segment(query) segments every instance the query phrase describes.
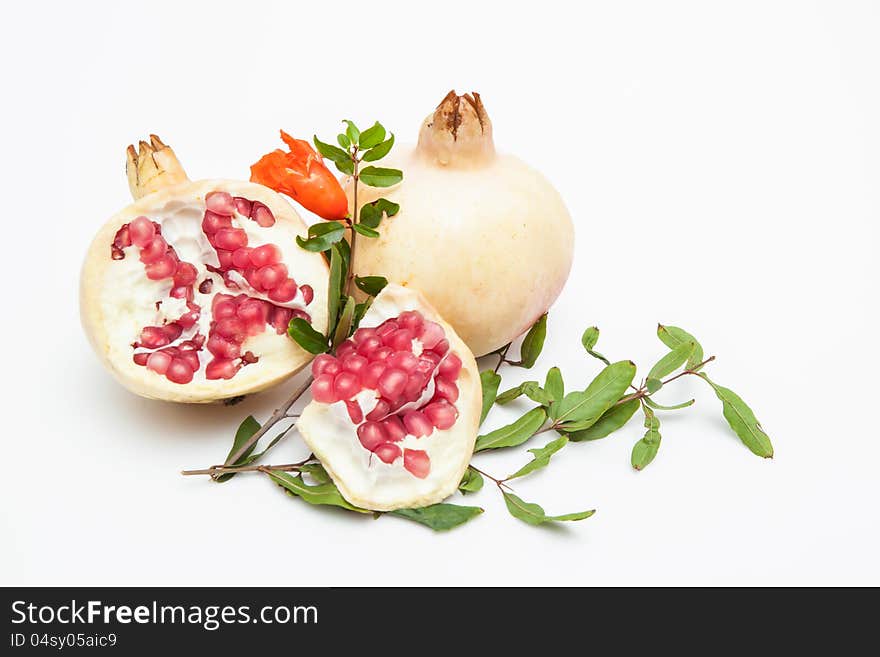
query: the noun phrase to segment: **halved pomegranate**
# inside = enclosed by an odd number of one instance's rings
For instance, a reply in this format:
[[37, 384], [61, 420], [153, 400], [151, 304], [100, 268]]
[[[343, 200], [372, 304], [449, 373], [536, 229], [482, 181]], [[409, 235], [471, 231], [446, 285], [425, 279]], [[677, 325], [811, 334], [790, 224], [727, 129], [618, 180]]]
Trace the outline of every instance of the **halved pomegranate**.
[[364, 508], [381, 511], [430, 505], [453, 494], [471, 458], [478, 428], [481, 404], [481, 390], [477, 365], [471, 352], [446, 321], [415, 291], [391, 283], [375, 299], [356, 332], [337, 349], [336, 356], [320, 355], [313, 362], [312, 402], [304, 409], [296, 428], [333, 479], [344, 497], [351, 503]]
[[129, 146], [127, 172], [135, 202], [110, 219], [101, 229], [89, 249], [81, 276], [81, 316], [88, 338], [105, 364], [123, 385], [141, 396], [180, 402], [204, 403], [255, 392], [277, 383], [302, 368], [313, 357], [285, 335], [291, 317], [307, 318], [318, 331], [326, 331], [328, 270], [322, 256], [299, 249], [294, 238], [306, 235], [307, 227], [291, 206], [277, 193], [259, 184], [225, 180], [189, 181], [172, 150], [153, 135], [149, 144], [141, 141], [139, 153]]

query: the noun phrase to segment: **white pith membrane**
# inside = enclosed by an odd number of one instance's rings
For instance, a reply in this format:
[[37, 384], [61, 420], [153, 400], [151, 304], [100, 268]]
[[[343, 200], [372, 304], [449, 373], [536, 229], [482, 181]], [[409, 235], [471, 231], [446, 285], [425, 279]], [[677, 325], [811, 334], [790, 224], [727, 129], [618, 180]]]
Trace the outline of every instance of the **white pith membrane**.
[[307, 229], [291, 207], [269, 189], [250, 183], [227, 181], [206, 181], [182, 184], [147, 195], [108, 222], [93, 243], [84, 266], [81, 286], [83, 323], [95, 348], [118, 378], [134, 392], [148, 397], [188, 402], [206, 402], [254, 392], [271, 385], [299, 370], [311, 357], [285, 335], [291, 317], [301, 316], [320, 330], [326, 330], [327, 267], [320, 255], [305, 252], [294, 243], [297, 235], [305, 235]]
[[313, 363], [312, 401], [305, 407], [296, 426], [313, 453], [319, 458], [345, 498], [356, 506], [379, 511], [426, 506], [443, 500], [455, 491], [473, 453], [481, 406], [481, 391], [477, 366], [472, 353], [454, 331], [416, 291], [391, 283], [375, 298], [354, 336], [338, 347], [336, 356], [321, 355]]

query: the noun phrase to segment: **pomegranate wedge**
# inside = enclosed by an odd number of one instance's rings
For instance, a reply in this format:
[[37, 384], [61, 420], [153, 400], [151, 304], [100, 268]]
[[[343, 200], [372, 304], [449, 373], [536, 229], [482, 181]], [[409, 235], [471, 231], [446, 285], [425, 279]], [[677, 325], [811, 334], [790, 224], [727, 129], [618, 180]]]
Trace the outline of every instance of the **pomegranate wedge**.
[[478, 369], [472, 353], [454, 331], [416, 291], [392, 284], [378, 294], [354, 335], [338, 347], [336, 355], [320, 355], [313, 362], [312, 402], [304, 409], [296, 427], [349, 502], [363, 508], [382, 511], [431, 505], [454, 493], [473, 453], [481, 407], [481, 389]]
[[308, 229], [290, 205], [272, 190], [254, 183], [223, 180], [189, 181], [171, 149], [154, 136], [149, 144], [142, 141], [139, 153], [129, 146], [128, 178], [136, 201], [108, 221], [99, 232], [88, 251], [81, 278], [81, 317], [89, 340], [109, 370], [130, 390], [145, 397], [181, 402], [206, 403], [255, 392], [279, 382], [302, 368], [313, 358], [285, 335], [291, 317], [303, 317], [319, 331], [326, 331], [328, 268], [319, 254], [308, 253], [297, 246], [294, 238], [305, 235]]

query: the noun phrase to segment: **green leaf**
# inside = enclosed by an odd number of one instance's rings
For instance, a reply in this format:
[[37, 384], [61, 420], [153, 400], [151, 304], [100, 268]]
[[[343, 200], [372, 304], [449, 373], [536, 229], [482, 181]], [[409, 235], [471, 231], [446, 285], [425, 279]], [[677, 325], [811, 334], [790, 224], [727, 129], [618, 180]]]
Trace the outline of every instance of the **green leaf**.
[[691, 342], [695, 343], [694, 349], [687, 362], [686, 367], [689, 369], [693, 369], [699, 365], [703, 360], [704, 356], [703, 348], [693, 335], [678, 327], [658, 324], [657, 334], [660, 339], [668, 348], [673, 349], [684, 343]]
[[390, 187], [401, 182], [403, 178], [402, 170], [371, 166], [369, 166], [360, 171], [359, 180], [364, 184], [373, 187], [381, 188]]
[[631, 460], [632, 467], [637, 470], [641, 470], [653, 461], [659, 449], [661, 438], [659, 431], [660, 424], [654, 413], [649, 408], [643, 407], [645, 414], [645, 420], [644, 425], [647, 429], [642, 439], [635, 444], [632, 451]]
[[386, 130], [379, 122], [375, 122], [374, 125], [360, 133], [358, 143], [360, 149], [365, 150], [375, 147], [385, 139], [386, 134]]
[[313, 140], [317, 149], [321, 155], [337, 164], [342, 163], [351, 162], [351, 156], [347, 151], [333, 145], [321, 141], [314, 135]]
[[458, 490], [462, 492], [463, 494], [474, 493], [482, 489], [484, 482], [482, 475], [472, 467], [469, 466], [466, 470], [458, 487]]
[[311, 252], [322, 252], [328, 249], [334, 244], [343, 239], [345, 228], [341, 223], [334, 221], [327, 221], [310, 226], [307, 239], [297, 236], [296, 241], [299, 246], [304, 249]]
[[497, 397], [496, 403], [503, 405], [512, 401], [522, 395], [526, 395], [530, 399], [544, 406], [548, 406], [553, 400], [547, 392], [541, 388], [537, 381], [527, 381], [514, 388], [506, 391]]
[[552, 367], [547, 373], [545, 381], [544, 389], [552, 401], [558, 401], [564, 397], [564, 383], [561, 371], [558, 367]]
[[347, 151], [351, 146], [351, 142], [348, 136], [341, 133], [337, 135], [337, 141], [341, 148], [345, 149]]
[[593, 350], [593, 348], [597, 343], [600, 333], [599, 329], [596, 327], [587, 328], [582, 336], [582, 343], [587, 353], [591, 356], [603, 362], [607, 365], [611, 364], [609, 360], [601, 354]]
[[648, 375], [648, 379], [662, 379], [676, 370], [680, 367], [689, 359], [696, 348], [696, 344], [692, 341], [689, 341], [681, 343], [666, 354], [652, 367]]
[[361, 303], [357, 304], [355, 307], [354, 316], [352, 326], [356, 329], [359, 325], [364, 316], [372, 303], [372, 299], [370, 298]]
[[528, 385], [538, 386], [537, 381], [527, 381], [513, 388], [507, 390], [498, 395], [494, 403], [501, 405], [505, 405], [525, 394], [525, 387]]
[[568, 443], [568, 438], [563, 436], [552, 441], [541, 448], [534, 448], [527, 450], [535, 456], [531, 461], [518, 470], [513, 474], [507, 477], [507, 480], [518, 478], [545, 467], [549, 464], [551, 457]]
[[517, 446], [525, 442], [535, 434], [543, 425], [548, 415], [543, 407], [538, 407], [531, 410], [514, 422], [484, 435], [478, 436], [475, 447], [475, 452], [506, 447]]
[[347, 296], [343, 309], [333, 335], [332, 346], [334, 349], [349, 337], [351, 329], [355, 307], [355, 300], [352, 296]]
[[539, 525], [547, 522], [566, 521], [578, 521], [592, 516], [596, 510], [591, 510], [578, 513], [573, 513], [557, 516], [547, 516], [543, 508], [537, 504], [525, 502], [520, 498], [512, 493], [502, 490], [506, 505], [510, 513], [516, 518], [532, 525]]
[[384, 216], [390, 217], [396, 215], [400, 208], [399, 204], [389, 201], [383, 197], [374, 201], [366, 204], [361, 207], [359, 218], [360, 223], [366, 226], [374, 229], [378, 228]]
[[367, 162], [371, 162], [379, 160], [386, 156], [390, 151], [394, 143], [394, 135], [390, 134], [389, 138], [385, 141], [365, 152], [362, 159]]
[[288, 473], [268, 470], [266, 474], [277, 484], [283, 488], [289, 495], [298, 497], [310, 504], [335, 506], [362, 513], [371, 513], [370, 511], [356, 507], [347, 502], [332, 482], [314, 485], [307, 485], [300, 475], [293, 476]]
[[295, 317], [290, 322], [288, 329], [288, 335], [304, 349], [310, 353], [315, 354], [325, 353], [328, 349], [327, 338], [316, 330], [303, 318]]
[[380, 233], [373, 229], [358, 223], [355, 224], [353, 224], [353, 229], [358, 233], [366, 237], [373, 238], [379, 237]]
[[346, 161], [342, 161], [334, 162], [337, 169], [344, 174], [349, 175], [353, 175], [354, 171], [354, 163], [350, 160]]
[[325, 469], [320, 463], [311, 463], [303, 465], [300, 469], [301, 473], [308, 474], [317, 484], [324, 484], [332, 481]]
[[695, 403], [694, 399], [679, 404], [667, 406], [659, 404], [655, 402], [649, 397], [644, 397], [643, 401], [650, 407], [657, 410], [676, 410], [691, 406]]
[[389, 514], [411, 520], [427, 526], [436, 531], [445, 531], [461, 525], [484, 512], [483, 509], [478, 507], [462, 506], [445, 503], [439, 503], [430, 506], [413, 509], [397, 509]]
[[365, 277], [355, 276], [355, 284], [360, 290], [373, 297], [377, 296], [388, 283], [388, 281], [385, 277], [379, 276], [367, 276]]
[[[237, 430], [235, 435], [233, 444], [224, 463], [230, 459], [261, 427], [260, 423], [250, 414], [242, 421]], [[256, 447], [256, 443], [248, 448], [237, 461], [230, 465], [243, 465], [245, 460], [249, 457]], [[215, 481], [220, 482], [225, 482], [232, 478], [237, 473], [224, 473], [215, 477]]]
[[728, 423], [743, 443], [755, 454], [764, 458], [773, 458], [774, 451], [769, 436], [765, 433], [751, 408], [735, 393], [731, 390], [713, 382], [703, 373], [701, 376], [711, 385], [723, 405], [723, 414]]
[[[621, 398], [635, 376], [636, 366], [630, 361], [619, 361], [604, 368], [583, 392], [573, 392], [568, 394], [561, 400], [552, 404], [550, 408], [550, 417], [555, 420], [557, 424], [581, 422], [594, 423], [614, 404]], [[579, 425], [579, 430], [587, 427]]]
[[520, 367], [530, 368], [534, 365], [542, 350], [546, 336], [547, 316], [549, 315], [545, 312], [531, 327], [524, 338], [520, 348], [521, 360], [514, 364]]
[[484, 421], [496, 400], [497, 391], [501, 381], [501, 376], [491, 370], [484, 370], [480, 374], [482, 393], [482, 406], [480, 424]]
[[640, 405], [636, 398], [621, 404], [616, 404], [608, 410], [595, 422], [589, 427], [585, 429], [568, 433], [569, 439], [573, 442], [591, 441], [603, 438], [623, 427], [631, 418], [638, 409]]
[[331, 250], [328, 297], [328, 316], [329, 332], [334, 331], [336, 326], [341, 298], [343, 293], [343, 287], [346, 276], [346, 266], [344, 261], [344, 257], [339, 244], [333, 244]]
[[346, 134], [348, 137], [351, 143], [356, 144], [359, 142], [360, 131], [357, 127], [352, 121], [348, 120], [343, 120], [343, 123], [347, 124]]
[[646, 387], [649, 393], [653, 394], [661, 389], [664, 383], [659, 379], [655, 378], [648, 378], [646, 381]]

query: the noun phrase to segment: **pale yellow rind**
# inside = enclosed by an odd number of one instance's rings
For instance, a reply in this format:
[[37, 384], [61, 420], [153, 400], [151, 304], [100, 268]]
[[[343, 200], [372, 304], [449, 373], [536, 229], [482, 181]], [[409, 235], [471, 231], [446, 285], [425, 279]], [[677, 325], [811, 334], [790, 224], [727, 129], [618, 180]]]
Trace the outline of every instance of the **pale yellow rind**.
[[89, 249], [81, 272], [80, 289], [80, 308], [82, 324], [93, 348], [106, 367], [122, 385], [134, 393], [148, 398], [185, 403], [208, 403], [264, 390], [290, 377], [310, 362], [313, 356], [284, 336], [277, 336], [276, 351], [271, 359], [264, 359], [256, 365], [245, 367], [231, 380], [197, 380], [185, 385], [173, 383], [166, 378], [132, 362], [132, 352], [112, 343], [107, 331], [106, 313], [114, 311], [101, 305], [101, 291], [104, 286], [114, 285], [113, 266], [117, 261], [110, 259], [110, 247], [117, 231], [122, 225], [141, 215], [149, 216], [170, 202], [180, 199], [196, 199], [202, 203], [207, 192], [221, 190], [261, 202], [270, 208], [276, 219], [273, 229], [279, 235], [276, 243], [283, 251], [292, 276], [301, 284], [311, 284], [316, 295], [309, 307], [315, 329], [325, 333], [327, 326], [327, 288], [328, 270], [325, 260], [318, 254], [305, 252], [296, 245], [294, 237], [307, 235], [307, 226], [290, 205], [274, 191], [255, 183], [217, 179], [194, 182], [186, 181], [144, 196], [115, 215], [100, 229]]
[[[308, 446], [321, 462], [346, 500], [358, 507], [378, 511], [389, 511], [402, 508], [417, 508], [441, 502], [455, 492], [471, 459], [478, 431], [482, 402], [482, 395], [478, 367], [473, 355], [452, 327], [437, 312], [418, 291], [389, 283], [376, 301], [395, 306], [401, 311], [415, 309], [422, 313], [424, 317], [441, 325], [450, 344], [450, 349], [460, 357], [463, 365], [458, 384], [460, 395], [456, 403], [459, 413], [458, 419], [453, 427], [434, 436], [418, 440], [441, 440], [450, 446], [449, 460], [443, 463], [445, 474], [441, 481], [421, 480], [406, 473], [411, 479], [406, 491], [395, 491], [391, 497], [379, 481], [372, 486], [358, 486], [345, 476], [344, 470], [353, 467], [328, 430], [330, 414], [328, 405], [313, 401], [304, 409], [297, 423], [297, 429]], [[350, 425], [343, 439], [361, 450], [354, 425]], [[372, 326], [369, 311], [361, 325]], [[374, 459], [376, 467], [385, 466]], [[432, 468], [441, 465], [432, 461]]]

